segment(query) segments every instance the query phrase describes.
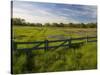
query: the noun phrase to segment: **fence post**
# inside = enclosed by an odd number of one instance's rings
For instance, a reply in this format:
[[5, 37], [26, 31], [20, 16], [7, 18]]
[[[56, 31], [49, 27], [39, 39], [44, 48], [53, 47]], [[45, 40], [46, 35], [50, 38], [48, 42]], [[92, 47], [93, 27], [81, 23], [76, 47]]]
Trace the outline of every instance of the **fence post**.
[[16, 42], [12, 41], [12, 50], [16, 50], [17, 49], [17, 45]]
[[88, 41], [88, 35], [86, 38], [86, 44]]
[[68, 43], [70, 49], [71, 46], [71, 37], [70, 36]]
[[26, 67], [28, 72], [32, 72], [32, 67], [33, 69], [34, 63], [32, 61], [32, 50], [28, 50], [26, 53]]
[[45, 50], [48, 50], [48, 42], [49, 44], [48, 40], [45, 40]]

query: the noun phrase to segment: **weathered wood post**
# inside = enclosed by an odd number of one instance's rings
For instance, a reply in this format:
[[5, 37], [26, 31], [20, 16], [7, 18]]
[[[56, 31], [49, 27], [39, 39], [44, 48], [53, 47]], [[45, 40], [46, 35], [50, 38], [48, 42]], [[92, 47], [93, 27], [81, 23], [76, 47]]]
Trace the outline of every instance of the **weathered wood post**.
[[12, 50], [16, 50], [17, 49], [17, 45], [15, 41], [12, 41]]
[[45, 40], [45, 51], [49, 50], [48, 49], [48, 45], [49, 41], [47, 40]]
[[[45, 53], [48, 49], [48, 45], [49, 41], [47, 39], [45, 40], [44, 41], [44, 47]], [[44, 60], [44, 67], [43, 67], [45, 72], [48, 70], [46, 69], [48, 65], [48, 62], [45, 58]], [[46, 56], [47, 58], [49, 57], [47, 56]]]
[[72, 39], [71, 36], [68, 41], [69, 49], [71, 47], [71, 43]]
[[[13, 60], [14, 58], [13, 53], [16, 49], [17, 48], [17, 44], [12, 40], [11, 41], [11, 57], [12, 55], [11, 60], [11, 65], [15, 64], [14, 63]], [[11, 66], [11, 73], [13, 74], [14, 73], [13, 70], [13, 66]]]
[[86, 38], [86, 44], [88, 41], [88, 35]]
[[34, 63], [32, 61], [32, 50], [28, 50], [24, 52], [26, 52], [26, 65], [27, 71], [31, 73], [32, 71], [32, 70]]

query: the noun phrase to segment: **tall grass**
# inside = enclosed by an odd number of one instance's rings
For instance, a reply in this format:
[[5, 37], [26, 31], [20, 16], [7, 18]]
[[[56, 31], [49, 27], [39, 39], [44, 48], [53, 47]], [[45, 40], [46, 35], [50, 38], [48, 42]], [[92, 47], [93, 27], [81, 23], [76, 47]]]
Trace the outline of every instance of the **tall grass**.
[[[96, 69], [97, 67], [97, 47], [96, 42], [90, 43], [85, 44], [79, 48], [75, 49], [71, 48], [63, 47], [55, 49], [49, 49], [48, 51], [42, 50], [33, 50], [30, 58], [27, 58], [27, 56], [25, 52], [23, 51], [13, 51], [13, 65], [12, 63], [13, 69], [13, 73], [25, 73], [32, 72], [30, 73], [44, 72], [48, 72], [63, 71], [80, 70]], [[63, 35], [69, 37], [69, 36], [74, 37], [88, 36], [87, 35], [88, 34], [94, 34], [96, 30], [95, 29], [93, 30], [83, 29], [74, 29], [60, 28], [54, 28], [32, 27], [13, 27], [13, 40], [18, 42], [23, 41], [23, 42], [28, 41], [26, 42], [31, 41], [44, 40], [46, 39], [51, 40], [60, 39], [58, 38], [48, 38], [48, 36], [53, 35]], [[17, 47], [21, 48], [27, 47], [33, 47], [34, 45], [24, 45], [20, 46]], [[52, 43], [54, 44], [50, 44], [50, 46], [53, 45], [57, 45], [61, 43]], [[81, 30], [82, 34], [78, 34], [77, 32], [79, 32]], [[82, 35], [84, 34], [82, 33], [85, 32], [86, 35]]]
[[[97, 67], [97, 50], [96, 43], [89, 43], [85, 45], [78, 49], [74, 49], [68, 48], [70, 49], [64, 48], [60, 48], [55, 50], [49, 51], [51, 50], [44, 52], [46, 51], [40, 50], [42, 51], [33, 51], [32, 57], [30, 58], [33, 63], [33, 64], [30, 65], [33, 65], [34, 66], [31, 66], [32, 70], [31, 72], [47, 72], [62, 71], [80, 70], [96, 69]], [[24, 73], [28, 72], [27, 69], [27, 67], [25, 67], [25, 64], [27, 60], [26, 61], [26, 56], [24, 55], [19, 56], [21, 57], [17, 57], [16, 61], [17, 60], [16, 62], [14, 59], [13, 69], [14, 73]], [[15, 60], [15, 55], [14, 58]], [[30, 62], [28, 63], [30, 64]]]

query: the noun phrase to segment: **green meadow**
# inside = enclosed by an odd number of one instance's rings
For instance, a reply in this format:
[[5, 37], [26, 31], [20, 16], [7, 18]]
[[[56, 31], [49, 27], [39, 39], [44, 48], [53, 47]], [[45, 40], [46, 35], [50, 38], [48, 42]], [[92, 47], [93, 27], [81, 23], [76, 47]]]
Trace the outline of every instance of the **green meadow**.
[[[79, 70], [83, 70], [96, 69], [97, 67], [97, 42], [90, 42], [85, 44], [79, 48], [76, 49], [64, 47], [60, 47], [56, 49], [49, 49], [48, 51], [42, 50], [32, 50], [31, 57], [30, 59], [27, 59], [27, 56], [25, 52], [23, 51], [12, 51], [13, 55], [13, 62], [12, 67], [13, 73], [29, 73], [46, 72], [66, 71]], [[58, 27], [40, 27], [22, 26], [12, 26], [12, 30], [13, 32], [12, 36], [12, 40], [18, 42], [32, 42], [36, 41], [53, 40], [57, 40], [68, 39], [69, 37], [74, 38], [81, 37], [92, 36], [96, 36], [97, 32], [96, 28], [76, 28]], [[18, 48], [27, 48], [35, 46], [33, 45], [21, 45], [23, 46], [18, 45]], [[57, 42], [59, 43], [54, 43], [50, 44], [51, 46], [55, 45], [59, 45], [61, 43]], [[27, 61], [30, 60], [30, 62]], [[77, 40], [76, 42], [78, 42]], [[28, 65], [29, 64], [31, 65]]]
[[13, 39], [16, 41], [25, 41], [23, 42], [28, 41], [32, 41], [36, 40], [34, 41], [39, 40], [37, 41], [42, 40], [46, 40], [44, 39], [50, 40], [52, 40], [63, 39], [61, 38], [66, 39], [69, 37], [81, 37], [92, 36], [96, 36], [96, 31], [97, 33], [96, 28], [68, 28], [64, 27], [66, 28], [62, 27], [32, 27], [28, 26], [30, 27], [26, 26], [15, 26], [12, 28], [13, 30], [12, 29], [13, 33]]

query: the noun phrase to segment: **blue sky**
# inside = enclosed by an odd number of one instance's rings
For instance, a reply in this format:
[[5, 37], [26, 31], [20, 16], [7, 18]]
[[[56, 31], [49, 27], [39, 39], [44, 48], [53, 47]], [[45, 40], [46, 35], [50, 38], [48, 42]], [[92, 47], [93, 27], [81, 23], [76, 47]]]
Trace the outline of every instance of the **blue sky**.
[[49, 23], [47, 22], [51, 23], [55, 22], [58, 23], [62, 22], [63, 23], [71, 23], [69, 22], [78, 23], [86, 23], [93, 22], [97, 22], [97, 7], [95, 6], [81, 5], [65, 4], [47, 3], [31, 2], [25, 1], [27, 2], [23, 1], [14, 1], [13, 4], [13, 17], [22, 18], [26, 20], [27, 22], [40, 23]]

